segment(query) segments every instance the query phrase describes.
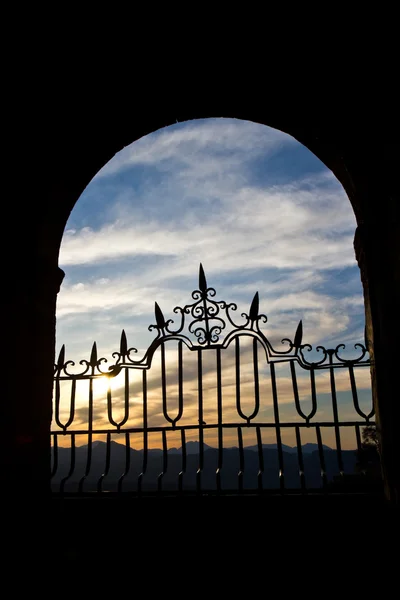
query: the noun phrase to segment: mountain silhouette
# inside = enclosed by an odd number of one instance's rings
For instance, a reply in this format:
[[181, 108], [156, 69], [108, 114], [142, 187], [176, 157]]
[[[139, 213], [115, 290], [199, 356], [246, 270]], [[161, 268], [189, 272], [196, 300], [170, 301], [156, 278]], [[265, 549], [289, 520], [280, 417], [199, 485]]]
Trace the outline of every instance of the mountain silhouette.
[[[183, 470], [182, 448], [172, 448], [164, 455], [162, 449], [148, 449], [147, 458], [142, 450], [129, 449], [129, 469], [126, 462], [127, 454], [125, 445], [112, 441], [110, 445], [109, 471], [105, 475], [107, 443], [100, 441], [92, 443], [90, 468], [86, 477], [88, 450], [88, 445], [75, 447], [75, 464], [71, 474], [71, 449], [58, 447], [57, 458], [57, 468], [52, 481], [52, 489], [57, 493], [64, 478], [64, 492], [76, 492], [81, 481], [83, 492], [96, 491], [99, 480], [103, 491], [118, 491], [118, 481], [122, 482], [122, 491], [137, 491], [139, 475], [143, 491], [155, 491], [160, 487], [164, 490], [178, 490], [179, 473]], [[259, 482], [260, 459], [257, 445], [243, 448], [243, 468], [241, 472], [241, 459], [239, 449], [235, 447], [223, 449], [220, 473], [220, 483], [223, 490], [238, 490], [239, 478], [244, 489], [257, 490]], [[183, 490], [195, 490], [199, 480], [203, 490], [215, 490], [217, 486], [217, 474], [219, 455], [218, 449], [204, 444], [203, 464], [200, 470], [199, 441], [186, 442], [185, 471], [182, 476]], [[306, 489], [320, 489], [323, 484], [319, 454], [317, 444], [305, 444], [302, 448]], [[264, 467], [261, 479], [263, 489], [279, 489], [280, 485], [279, 473], [280, 469], [278, 452], [275, 444], [264, 444], [262, 452]], [[283, 471], [286, 489], [299, 489], [301, 485], [297, 448], [283, 445]], [[327, 482], [333, 482], [339, 475], [339, 469], [337, 451], [327, 446], [323, 446]], [[345, 473], [354, 476], [357, 459], [355, 450], [342, 450], [342, 459]]]
[[[197, 441], [190, 441], [185, 443], [186, 450], [186, 454], [197, 454], [200, 450], [200, 443]], [[178, 448], [173, 448], [169, 450], [170, 453], [175, 454], [181, 454], [182, 452], [182, 447]], [[208, 444], [203, 444], [203, 447], [204, 451], [213, 449], [212, 447], [207, 445]]]
[[[311, 443], [307, 443], [302, 446], [302, 452], [308, 454], [318, 450], [318, 445]], [[282, 445], [282, 451], [290, 453], [298, 453], [297, 446], [293, 447], [283, 444]], [[270, 449], [277, 450], [278, 448], [277, 443], [273, 444], [262, 444], [262, 449]], [[257, 444], [252, 446], [246, 447], [246, 450], [252, 450], [258, 452], [258, 448]], [[327, 450], [332, 451], [332, 449], [326, 445], [322, 445], [323, 451]]]

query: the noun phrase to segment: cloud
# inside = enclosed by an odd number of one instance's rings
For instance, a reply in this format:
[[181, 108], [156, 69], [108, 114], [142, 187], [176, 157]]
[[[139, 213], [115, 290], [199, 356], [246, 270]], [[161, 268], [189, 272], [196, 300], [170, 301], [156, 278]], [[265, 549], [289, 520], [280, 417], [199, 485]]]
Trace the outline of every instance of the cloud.
[[340, 193], [329, 191], [320, 206], [317, 200], [323, 192], [302, 192], [300, 182], [296, 188], [292, 185], [286, 190], [284, 186], [277, 190], [261, 189], [249, 187], [231, 190], [227, 200], [222, 191], [215, 187], [214, 194], [219, 197], [218, 204], [207, 210], [201, 197], [202, 191], [197, 192], [197, 202], [204, 210], [189, 205], [177, 210], [175, 221], [164, 223], [162, 214], [149, 218], [146, 214], [136, 215], [137, 207], [131, 210], [127, 206], [124, 218], [104, 225], [97, 230], [85, 227], [64, 237], [60, 253], [60, 266], [87, 265], [101, 262], [107, 265], [122, 259], [149, 256], [172, 259], [181, 273], [187, 274], [194, 262], [208, 262], [214, 272], [245, 270], [268, 267], [289, 268], [311, 267], [317, 270], [354, 265], [355, 259], [352, 246], [355, 222], [350, 210], [346, 210]]
[[[143, 355], [155, 334], [147, 329], [154, 321], [154, 300], [159, 303], [166, 318], [178, 319], [172, 312], [173, 307], [193, 302], [189, 294], [196, 288], [199, 262], [205, 267], [208, 284], [217, 289], [217, 299], [239, 304], [235, 319], [241, 323], [240, 313], [247, 311], [256, 290], [260, 295], [260, 311], [267, 314], [268, 322], [261, 327], [275, 348], [282, 349], [281, 338], [293, 338], [299, 320], [303, 319], [304, 343], [359, 342], [363, 327], [363, 303], [360, 280], [353, 249], [355, 218], [345, 192], [331, 173], [292, 138], [280, 132], [252, 123], [227, 119], [217, 119], [185, 123], [147, 136], [118, 153], [96, 176], [83, 194], [67, 225], [60, 251], [60, 265], [67, 273], [57, 301], [57, 339], [66, 344], [68, 358], [89, 357], [92, 340], [97, 340], [99, 353], [112, 363], [111, 352], [118, 350], [120, 331], [126, 329], [129, 345], [138, 348], [138, 359]], [[165, 424], [160, 401], [160, 381], [158, 367], [148, 372], [149, 418], [155, 427]], [[188, 362], [185, 367], [185, 419], [197, 420], [197, 364]], [[227, 418], [237, 419], [234, 377], [227, 350], [223, 394]], [[252, 410], [254, 398], [251, 352], [246, 350], [243, 357], [242, 378], [244, 410]], [[208, 415], [215, 419], [216, 403], [215, 364], [204, 363], [204, 391]], [[137, 427], [141, 417], [141, 378], [131, 385], [132, 412], [129, 423]], [[280, 370], [280, 400], [284, 411], [294, 403], [291, 377]], [[167, 389], [170, 414], [177, 411], [177, 386], [173, 370], [169, 369]], [[261, 393], [265, 416], [271, 417], [271, 382], [264, 372]], [[95, 419], [99, 427], [108, 427], [105, 395], [96, 398]], [[124, 400], [121, 385], [113, 391], [113, 416], [123, 418]], [[329, 379], [318, 373], [319, 394], [329, 394]], [[299, 377], [299, 391], [304, 400], [310, 393], [308, 379]], [[77, 423], [84, 426], [88, 408], [77, 403]], [[337, 373], [337, 389], [344, 393], [350, 389], [343, 373]], [[63, 409], [67, 415], [68, 395]], [[88, 402], [83, 392], [80, 402]]]
[[[162, 297], [162, 307], [165, 312], [172, 313], [175, 303], [182, 300], [186, 303], [195, 302], [191, 297], [191, 289], [183, 290], [177, 287], [166, 287], [162, 285], [167, 276], [161, 276], [159, 281], [149, 286], [150, 274], [139, 273], [137, 277], [129, 275], [106, 281], [97, 280], [65, 286], [58, 305], [58, 316], [61, 317], [68, 314], [80, 312], [85, 313], [97, 308], [104, 309], [122, 309], [126, 306], [137, 315], [144, 314], [154, 316], [154, 301], [159, 301]], [[242, 309], [248, 309], [255, 292], [259, 291], [263, 303], [266, 303], [265, 296], [269, 298], [267, 309], [271, 310], [278, 306], [282, 310], [320, 308], [324, 306], [329, 310], [335, 303], [329, 296], [306, 290], [312, 283], [321, 282], [323, 278], [308, 272], [302, 273], [294, 272], [271, 284], [265, 281], [258, 281], [245, 284], [239, 287], [234, 285], [218, 287], [216, 299], [220, 300], [235, 301], [237, 291], [242, 299], [247, 297], [248, 305], [244, 305]], [[346, 298], [342, 300], [346, 306], [357, 304], [357, 298]], [[192, 288], [197, 288], [198, 284], [196, 274], [192, 273]], [[224, 292], [230, 294], [226, 298]], [[209, 278], [209, 284], [214, 283]]]
[[[80, 357], [89, 355], [92, 341], [97, 340], [99, 352], [109, 354], [118, 349], [120, 333], [125, 328], [129, 344], [135, 346], [142, 355], [156, 335], [155, 331], [149, 332], [148, 326], [155, 323], [154, 300], [159, 303], [166, 319], [173, 318], [175, 327], [180, 323], [180, 317], [172, 312], [175, 306], [194, 302], [189, 291], [197, 286], [195, 279], [185, 292], [177, 283], [172, 287], [164, 286], [162, 280], [153, 286], [149, 285], [149, 275], [140, 273], [134, 284], [130, 275], [104, 283], [97, 280], [80, 285], [65, 286], [57, 308], [59, 327], [65, 320], [65, 331], [69, 331], [70, 341], [59, 334], [60, 340], [67, 344], [68, 354], [77, 343], [77, 337], [83, 352]], [[270, 284], [268, 280], [245, 284], [241, 288], [226, 284], [217, 290], [216, 299], [237, 303], [238, 309], [231, 314], [239, 326], [243, 321], [241, 313], [248, 312], [255, 290], [260, 294], [260, 312], [267, 314], [268, 322], [260, 327], [273, 344], [280, 348], [280, 340], [284, 337], [293, 337], [299, 320], [303, 320], [304, 342], [312, 344], [325, 342], [344, 335], [351, 324], [351, 312], [362, 307], [362, 298], [351, 296], [335, 298], [325, 293], [312, 291], [306, 288], [324, 281], [323, 277], [294, 271]], [[355, 337], [348, 338], [354, 343], [362, 340], [363, 324]], [[226, 315], [220, 314], [228, 325]], [[186, 328], [191, 321], [186, 318]], [[194, 335], [188, 334], [193, 341]]]
[[[198, 421], [198, 368], [196, 355], [187, 350], [184, 354], [183, 399], [183, 415], [178, 425], [195, 425]], [[224, 423], [242, 422], [237, 410], [236, 383], [234, 353], [228, 349], [222, 352], [221, 387]], [[159, 353], [155, 357], [151, 368], [147, 373], [147, 423], [149, 427], [170, 426], [163, 412], [160, 362]], [[214, 351], [204, 351], [203, 356], [203, 376], [202, 380], [204, 417], [208, 424], [217, 423], [217, 382]], [[245, 415], [250, 416], [255, 408], [253, 355], [251, 347], [242, 348], [240, 366], [240, 406]], [[276, 367], [278, 398], [282, 418], [291, 421], [302, 421], [295, 409], [293, 384], [288, 364], [278, 363]], [[259, 422], [274, 422], [273, 399], [270, 370], [260, 349], [258, 358], [259, 374], [260, 411], [255, 420]], [[142, 371], [129, 370], [129, 419], [125, 427], [143, 427], [143, 402]], [[166, 380], [167, 414], [172, 420], [178, 416], [178, 383], [176, 350], [166, 349]], [[318, 410], [332, 410], [330, 374], [328, 370], [315, 372]], [[97, 388], [94, 384], [94, 428], [107, 429], [113, 428], [108, 419], [106, 393], [105, 388]], [[112, 383], [112, 418], [118, 423], [125, 418], [125, 399], [124, 372]], [[88, 410], [88, 383], [81, 382], [81, 388], [77, 392], [77, 405], [74, 422], [71, 429], [87, 428]], [[307, 415], [311, 410], [311, 387], [309, 373], [297, 365], [297, 385], [302, 409]], [[335, 373], [336, 394], [350, 393], [351, 387], [347, 369], [337, 369]], [[369, 368], [360, 368], [355, 370], [359, 396], [364, 391], [370, 392], [371, 386]], [[64, 423], [69, 418], [70, 384], [64, 383], [62, 388], [63, 408], [61, 412]], [[341, 409], [350, 421], [359, 417], [350, 403]], [[332, 413], [326, 419], [332, 421]]]
[[[199, 222], [195, 215], [190, 227], [184, 226], [188, 217], [180, 217], [166, 229], [157, 221], [148, 222], [137, 219], [133, 222], [128, 210], [125, 220], [105, 225], [97, 231], [86, 228], [65, 237], [60, 256], [61, 265], [73, 267], [72, 278], [67, 276], [58, 298], [57, 318], [96, 310], [109, 311], [114, 310], [125, 316], [148, 314], [153, 311], [153, 300], [161, 301], [165, 311], [176, 305], [192, 289], [199, 263], [203, 262], [210, 285], [217, 277], [225, 282], [219, 290], [234, 301], [233, 291], [240, 290], [239, 300], [244, 299], [245, 289], [252, 295], [257, 289], [268, 302], [268, 311], [278, 305], [284, 310], [288, 309], [288, 301], [292, 302], [292, 308], [322, 311], [331, 311], [332, 305], [327, 293], [311, 293], [312, 288], [324, 283], [326, 290], [334, 284], [327, 272], [332, 269], [355, 268], [355, 277], [359, 279], [352, 246], [352, 236], [348, 232], [352, 218], [348, 213], [345, 219], [341, 211], [328, 208], [318, 216], [310, 201], [297, 196], [293, 184], [289, 196], [279, 203], [264, 190], [254, 194], [248, 190], [237, 192], [241, 199], [225, 217], [207, 216]], [[90, 268], [101, 269], [100, 277], [88, 276]], [[268, 210], [261, 211], [260, 195], [265, 198]], [[307, 208], [298, 213], [297, 203], [309, 204]], [[128, 258], [133, 266], [130, 273], [125, 270]], [[75, 271], [80, 269], [82, 280], [76, 280]], [[341, 308], [351, 308], [349, 300]], [[353, 306], [358, 301], [353, 297]], [[336, 229], [333, 236], [331, 228]]]
[[[159, 169], [171, 168], [171, 164], [185, 164], [190, 172], [190, 167], [201, 161], [204, 171], [208, 176], [221, 169], [221, 165], [225, 162], [232, 166], [244, 160], [251, 160], [260, 155], [266, 156], [284, 145], [296, 143], [294, 139], [282, 132], [247, 121], [227, 119], [221, 119], [199, 120], [187, 122], [182, 126], [167, 128], [142, 138], [116, 154], [114, 158], [98, 172], [95, 178], [105, 178], [136, 165], [145, 166], [155, 166]], [[219, 161], [212, 160], [214, 156], [218, 156]]]

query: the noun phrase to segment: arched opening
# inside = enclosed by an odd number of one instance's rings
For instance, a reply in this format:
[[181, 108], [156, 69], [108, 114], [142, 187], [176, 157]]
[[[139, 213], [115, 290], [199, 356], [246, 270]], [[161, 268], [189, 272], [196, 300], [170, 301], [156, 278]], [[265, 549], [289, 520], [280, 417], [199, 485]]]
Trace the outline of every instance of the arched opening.
[[[3, 405], [2, 438], [3, 475], [17, 495], [47, 495], [49, 490], [48, 435], [51, 417], [52, 379], [54, 368], [56, 295], [63, 275], [57, 267], [60, 242], [70, 212], [91, 179], [119, 150], [148, 133], [179, 121], [208, 117], [212, 114], [245, 119], [274, 127], [291, 135], [306, 146], [331, 169], [348, 194], [356, 215], [358, 226], [355, 239], [356, 252], [362, 275], [365, 299], [367, 332], [372, 358], [373, 391], [382, 440], [382, 453], [387, 499], [398, 503], [399, 478], [396, 425], [398, 420], [396, 354], [388, 351], [399, 334], [396, 318], [399, 302], [398, 260], [399, 256], [399, 209], [396, 173], [396, 147], [393, 143], [394, 115], [387, 106], [381, 111], [370, 105], [376, 127], [366, 130], [363, 115], [359, 110], [349, 111], [347, 103], [332, 107], [325, 103], [323, 111], [305, 116], [298, 111], [288, 116], [286, 107], [270, 106], [256, 113], [250, 104], [241, 111], [225, 100], [223, 109], [213, 101], [208, 109], [200, 110], [188, 101], [185, 113], [174, 114], [163, 108], [157, 111], [121, 106], [113, 114], [99, 96], [95, 104], [102, 113], [101, 123], [93, 110], [75, 103], [54, 128], [54, 119], [44, 118], [41, 130], [44, 163], [38, 168], [35, 186], [28, 187], [24, 212], [18, 202], [8, 204], [8, 209], [18, 228], [9, 276], [9, 292], [5, 298], [7, 317], [5, 327], [10, 350], [5, 356], [10, 382], [20, 382], [20, 361], [9, 360], [9, 356], [19, 356], [28, 339], [34, 350], [29, 393], [23, 385], [12, 386], [7, 396], [13, 400]], [[361, 106], [367, 99], [354, 88], [354, 97]], [[20, 254], [29, 257], [29, 268], [21, 267]]]
[[[135, 316], [131, 307], [144, 314], [140, 322], [143, 333], [149, 323], [154, 299], [164, 305], [184, 304], [181, 294], [188, 286], [195, 267], [201, 262], [206, 265], [207, 275], [216, 277], [227, 299], [232, 286], [237, 290], [235, 301], [245, 300], [249, 286], [263, 298], [271, 324], [269, 334], [274, 342], [274, 331], [284, 337], [303, 319], [309, 343], [335, 348], [340, 342], [363, 342], [364, 318], [361, 286], [352, 244], [356, 223], [343, 189], [328, 169], [304, 146], [277, 130], [245, 121], [220, 119], [185, 122], [160, 130], [127, 147], [107, 163], [84, 191], [74, 213], [70, 216], [60, 259], [61, 266], [70, 265], [72, 274], [59, 295], [59, 341], [73, 348], [75, 360], [78, 349], [77, 337], [87, 345], [94, 339], [111, 352], [110, 334], [127, 328]], [[343, 394], [345, 413], [351, 389], [349, 380], [336, 394]], [[356, 449], [356, 440], [349, 439], [341, 446], [345, 450]], [[141, 335], [140, 327], [132, 325], [135, 334]], [[91, 332], [85, 336], [86, 323], [91, 325]], [[143, 352], [147, 345], [143, 342], [138, 344]], [[113, 279], [119, 268], [119, 281]], [[103, 327], [108, 320], [111, 328]], [[171, 292], [176, 294], [171, 303]]]
[[[130, 260], [139, 261], [141, 257], [153, 262], [164, 283], [168, 281], [180, 255], [188, 262], [184, 275], [190, 277], [201, 261], [209, 274], [222, 273], [224, 263], [227, 273], [259, 269], [256, 277], [260, 278], [260, 269], [294, 270], [302, 268], [330, 272], [350, 267], [354, 294], [362, 295], [352, 246], [356, 222], [342, 187], [321, 161], [292, 137], [270, 127], [236, 119], [205, 119], [171, 125], [128, 145], [102, 167], [84, 190], [65, 224], [60, 268], [88, 271], [97, 261], [104, 264], [122, 265], [120, 271], [129, 272]], [[58, 309], [69, 312], [68, 304], [75, 301], [63, 298], [64, 293], [76, 292], [76, 305], [93, 295], [93, 302], [105, 302], [98, 290], [105, 291], [106, 271], [89, 276], [100, 288], [91, 287], [85, 292], [83, 283], [76, 274], [64, 280]], [[151, 290], [162, 303], [163, 288]], [[229, 257], [234, 254], [241, 261], [239, 266]], [[140, 285], [148, 286], [148, 282], [138, 281]], [[361, 323], [357, 337], [364, 327]], [[200, 169], [196, 175], [196, 162]]]

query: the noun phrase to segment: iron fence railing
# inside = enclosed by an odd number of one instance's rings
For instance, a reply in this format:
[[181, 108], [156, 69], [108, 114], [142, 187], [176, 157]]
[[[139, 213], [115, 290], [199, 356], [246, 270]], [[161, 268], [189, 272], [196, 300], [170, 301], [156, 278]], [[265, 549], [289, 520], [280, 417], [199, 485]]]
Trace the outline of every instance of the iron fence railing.
[[[241, 313], [242, 323], [238, 325], [233, 315], [238, 306], [215, 300], [216, 291], [208, 286], [200, 264], [199, 289], [192, 293], [193, 303], [173, 309], [180, 322], [166, 320], [159, 306], [155, 304], [155, 338], [141, 359], [133, 359], [136, 349], [128, 347], [126, 336], [122, 331], [119, 351], [113, 354], [114, 362], [107, 370], [94, 342], [89, 360], [80, 360], [81, 372], [74, 372], [75, 362], [66, 359], [63, 345], [54, 369], [54, 403], [52, 432], [52, 487], [54, 494], [202, 494], [320, 492], [328, 493], [346, 490], [363, 490], [380, 484], [379, 460], [363, 460], [363, 432], [374, 426], [374, 408], [365, 409], [356, 380], [356, 371], [368, 374], [370, 363], [365, 345], [356, 343], [357, 358], [343, 358], [344, 343], [332, 349], [317, 346], [318, 359], [311, 362], [312, 346], [302, 343], [302, 321], [298, 326], [293, 340], [282, 339], [284, 350], [276, 350], [260, 328], [268, 319], [259, 312], [258, 292], [254, 297], [248, 313]], [[99, 382], [105, 382], [102, 394], [95, 388]], [[332, 442], [330, 447], [324, 441], [328, 433]], [[355, 446], [349, 447], [350, 432]], [[345, 407], [347, 418], [339, 418]], [[283, 405], [279, 397], [280, 389], [284, 396]], [[223, 361], [226, 352], [230, 361]]]

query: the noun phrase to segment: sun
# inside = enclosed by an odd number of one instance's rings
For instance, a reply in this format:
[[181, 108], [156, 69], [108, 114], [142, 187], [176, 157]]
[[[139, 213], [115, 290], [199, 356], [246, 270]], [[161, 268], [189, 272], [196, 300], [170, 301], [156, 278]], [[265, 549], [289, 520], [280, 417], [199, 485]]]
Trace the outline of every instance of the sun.
[[93, 392], [95, 396], [106, 396], [107, 393], [111, 386], [111, 379], [109, 376], [105, 375], [94, 379], [93, 384]]

